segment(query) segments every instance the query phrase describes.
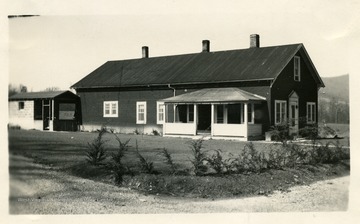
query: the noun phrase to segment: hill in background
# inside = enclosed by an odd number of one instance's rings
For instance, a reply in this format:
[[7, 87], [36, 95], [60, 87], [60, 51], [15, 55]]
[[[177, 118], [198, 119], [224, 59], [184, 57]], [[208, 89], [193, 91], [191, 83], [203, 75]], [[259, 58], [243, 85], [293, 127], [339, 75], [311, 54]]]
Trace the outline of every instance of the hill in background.
[[349, 76], [350, 75], [346, 74], [344, 75], [333, 77], [322, 77], [322, 79], [325, 85], [325, 88], [321, 88], [319, 91], [319, 99], [326, 99], [330, 100], [330, 99], [334, 98], [339, 101], [344, 101], [348, 103], [349, 101]]
[[319, 101], [318, 116], [319, 122], [332, 123], [349, 123], [350, 116], [349, 113], [349, 74], [333, 77], [321, 77], [325, 85], [325, 88], [321, 88], [318, 95], [319, 97]]

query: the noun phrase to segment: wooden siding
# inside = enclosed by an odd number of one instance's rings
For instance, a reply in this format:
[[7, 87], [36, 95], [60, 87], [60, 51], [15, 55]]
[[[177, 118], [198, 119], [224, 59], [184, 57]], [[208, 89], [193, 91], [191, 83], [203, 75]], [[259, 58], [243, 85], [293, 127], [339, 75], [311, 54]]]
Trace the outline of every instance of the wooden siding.
[[[173, 96], [173, 89], [168, 89], [166, 90], [151, 90], [129, 91], [114, 91], [92, 92], [80, 92], [78, 93], [81, 98], [82, 118], [82, 122], [85, 127], [89, 126], [99, 127], [103, 125], [110, 127], [122, 127], [133, 128], [132, 132], [137, 128], [141, 129], [145, 126], [160, 127], [157, 123], [156, 118], [157, 102], [161, 99]], [[147, 105], [146, 117], [147, 122], [145, 125], [141, 124], [136, 125], [136, 101], [146, 101]], [[103, 101], [118, 101], [118, 117], [103, 117]], [[129, 130], [125, 131], [129, 133]]]
[[[135, 131], [135, 129], [145, 133], [150, 133], [154, 129], [162, 132], [162, 125], [158, 125], [156, 122], [156, 101], [173, 96], [173, 89], [167, 88], [156, 88], [127, 88], [120, 91], [117, 89], [103, 89], [99, 90], [83, 89], [77, 91], [81, 99], [82, 120], [83, 130], [90, 131], [98, 129], [103, 125], [114, 129], [119, 132], [127, 133]], [[239, 87], [244, 90], [261, 96], [268, 97], [270, 92], [269, 82], [260, 82], [256, 81], [255, 83], [230, 84], [222, 85], [228, 87]], [[147, 124], [145, 125], [136, 124], [136, 101], [147, 101]], [[103, 101], [118, 101], [118, 117], [103, 117]], [[199, 90], [205, 87], [204, 85], [195, 85], [191, 86], [188, 85], [176, 88], [176, 95], [179, 95]], [[267, 109], [266, 103], [265, 105], [255, 107], [256, 114], [261, 114], [261, 121], [268, 122], [267, 111], [263, 113], [258, 110]], [[206, 85], [207, 88], [212, 87], [219, 87], [219, 84], [215, 85]]]
[[[271, 125], [274, 125], [274, 117], [275, 109], [274, 100], [287, 100], [287, 108], [289, 105], [289, 97], [294, 90], [299, 96], [299, 118], [303, 118], [306, 117], [306, 102], [316, 102], [316, 108], [318, 105], [318, 87], [316, 82], [314, 79], [300, 54], [295, 55], [300, 56], [301, 66], [300, 64], [301, 72], [301, 78], [300, 82], [294, 80], [294, 59], [292, 59], [284, 69], [277, 79], [274, 83], [271, 89], [271, 101], [269, 101], [271, 114], [270, 121], [271, 119]], [[299, 129], [305, 126], [304, 122], [299, 122]], [[286, 111], [289, 113], [289, 110]], [[289, 117], [289, 114], [286, 115]]]

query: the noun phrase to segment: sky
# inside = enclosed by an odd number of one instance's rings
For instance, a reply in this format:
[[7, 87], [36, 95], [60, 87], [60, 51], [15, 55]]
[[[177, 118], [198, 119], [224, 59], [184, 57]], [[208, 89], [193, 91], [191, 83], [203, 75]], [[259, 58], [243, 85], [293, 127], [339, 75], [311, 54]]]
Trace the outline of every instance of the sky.
[[[260, 34], [260, 46], [268, 46], [303, 43], [320, 75], [324, 77], [336, 76], [350, 73], [349, 68], [349, 50], [354, 39], [354, 34], [358, 34], [357, 22], [359, 18], [359, 1], [289, 1], [285, 0], [273, 1], [171, 1], [160, 0], [151, 2], [137, 0], [131, 2], [123, 1], [124, 4], [114, 4], [106, 14], [101, 7], [96, 11], [96, 6], [90, 4], [90, 12], [69, 10], [62, 14], [49, 11], [42, 13], [36, 6], [34, 12], [38, 12], [40, 16], [8, 19], [9, 75], [9, 83], [16, 85], [22, 84], [28, 87], [28, 91], [40, 91], [50, 87], [66, 89], [107, 61], [140, 58], [142, 46], [149, 46], [150, 57], [201, 52], [201, 40], [210, 39], [211, 51], [227, 50], [249, 48], [249, 34]], [[11, 15], [18, 15], [10, 10]]]

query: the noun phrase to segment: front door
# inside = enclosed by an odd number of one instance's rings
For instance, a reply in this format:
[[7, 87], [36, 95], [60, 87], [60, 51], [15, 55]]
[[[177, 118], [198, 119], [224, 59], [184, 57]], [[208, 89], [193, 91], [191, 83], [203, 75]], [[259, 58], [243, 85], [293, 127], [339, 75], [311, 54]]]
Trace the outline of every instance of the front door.
[[298, 98], [296, 93], [294, 93], [289, 99], [289, 125], [290, 133], [288, 134], [298, 134], [299, 126], [298, 121], [299, 123], [298, 104]]
[[197, 127], [198, 133], [210, 133], [211, 129], [211, 105], [198, 105], [198, 122]]

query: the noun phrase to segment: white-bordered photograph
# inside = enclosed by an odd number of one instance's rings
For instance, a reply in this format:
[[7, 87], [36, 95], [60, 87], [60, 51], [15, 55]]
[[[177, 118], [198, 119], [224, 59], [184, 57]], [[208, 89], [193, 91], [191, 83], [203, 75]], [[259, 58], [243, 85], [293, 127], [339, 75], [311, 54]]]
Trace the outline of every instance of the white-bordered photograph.
[[141, 5], [135, 3], [117, 4], [119, 9], [106, 14], [100, 6], [99, 12], [63, 13], [49, 13], [33, 7], [33, 12], [21, 9], [7, 14], [8, 48], [7, 115], [6, 123], [8, 172], [8, 212], [9, 216], [26, 215], [142, 214], [290, 213], [347, 212], [351, 211], [350, 180], [353, 174], [353, 153], [350, 148], [350, 87], [352, 54], [350, 48], [359, 32], [356, 25], [359, 2], [287, 1], [252, 3], [233, 1], [228, 3], [197, 1], [191, 4], [177, 1], [156, 1], [152, 3], [140, 1]]

